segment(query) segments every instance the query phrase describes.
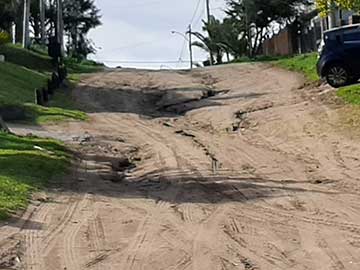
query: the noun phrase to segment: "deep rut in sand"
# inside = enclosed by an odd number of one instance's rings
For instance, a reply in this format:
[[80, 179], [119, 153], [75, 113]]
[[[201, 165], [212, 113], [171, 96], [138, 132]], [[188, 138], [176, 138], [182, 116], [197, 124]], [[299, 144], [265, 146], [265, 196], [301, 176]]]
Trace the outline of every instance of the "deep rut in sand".
[[[62, 138], [77, 153], [73, 173], [48, 191], [49, 201], [31, 206], [22, 218], [26, 221], [3, 225], [0, 231], [0, 268], [5, 265], [9, 269], [65, 269], [70, 270], [91, 269], [158, 270], [279, 269], [360, 269], [360, 209], [359, 160], [360, 148], [356, 140], [333, 130], [337, 119], [336, 109], [325, 104], [319, 91], [308, 91], [300, 88], [304, 81], [297, 75], [260, 64], [247, 64], [196, 70], [192, 72], [120, 70], [85, 76], [73, 94], [82, 109], [90, 113], [90, 122], [68, 123], [45, 127], [41, 134]], [[4, 249], [11, 242], [13, 246], [13, 253], [5, 255]], [[26, 127], [14, 126], [15, 131], [27, 131]]]

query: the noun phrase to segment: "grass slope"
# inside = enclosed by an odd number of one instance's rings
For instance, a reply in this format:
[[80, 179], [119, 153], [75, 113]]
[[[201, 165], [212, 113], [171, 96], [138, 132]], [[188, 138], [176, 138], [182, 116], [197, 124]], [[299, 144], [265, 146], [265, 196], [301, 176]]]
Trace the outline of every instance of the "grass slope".
[[39, 88], [46, 85], [47, 79], [47, 75], [10, 63], [0, 63], [0, 104], [12, 104], [32, 102], [34, 101], [34, 89]]
[[104, 69], [104, 65], [90, 60], [84, 60], [79, 62], [74, 60], [75, 59], [65, 59], [65, 64], [70, 74], [77, 74], [92, 73], [101, 71]]
[[26, 68], [38, 71], [45, 72], [52, 72], [52, 66], [50, 57], [45, 55], [38, 52], [23, 49], [20, 45], [7, 44], [0, 46], [0, 54], [5, 55], [6, 61], [17, 65], [26, 67]]
[[58, 90], [52, 100], [49, 107], [38, 106], [34, 104], [34, 89], [44, 87], [50, 75], [51, 65], [50, 58], [42, 54], [23, 49], [13, 45], [8, 45], [4, 46], [0, 46], [0, 54], [4, 53], [8, 62], [4, 63], [0, 63], [0, 107], [5, 107], [12, 106], [24, 110], [28, 121], [39, 124], [47, 122], [52, 122], [61, 121], [69, 119], [78, 120], [87, 120], [86, 114], [76, 110], [74, 105], [70, 106], [71, 100], [71, 95], [63, 90]]
[[[316, 70], [317, 56], [316, 53], [300, 55], [288, 58], [284, 58], [273, 62], [276, 65], [289, 70], [303, 73], [309, 81], [314, 82], [320, 79], [318, 76]], [[337, 92], [337, 96], [343, 99], [347, 103], [356, 105], [360, 105], [360, 84], [352, 85], [340, 88]]]
[[70, 156], [67, 152], [64, 146], [60, 143], [50, 139], [42, 139], [31, 137], [19, 137], [0, 132], [0, 219], [6, 218], [11, 213], [19, 209], [24, 209], [27, 205], [32, 191], [43, 187], [50, 183], [51, 179], [66, 173], [69, 163]]
[[314, 82], [318, 81], [320, 79], [318, 75], [317, 76], [316, 65], [318, 60], [317, 56], [319, 55], [316, 53], [310, 53], [312, 54], [308, 54], [298, 55], [293, 57], [285, 58], [275, 61], [273, 63], [278, 66], [286, 69], [292, 71], [303, 73], [309, 81]]
[[360, 105], [360, 84], [354, 84], [356, 85], [352, 85], [341, 88], [337, 93], [337, 95], [343, 99], [346, 102], [351, 104]]

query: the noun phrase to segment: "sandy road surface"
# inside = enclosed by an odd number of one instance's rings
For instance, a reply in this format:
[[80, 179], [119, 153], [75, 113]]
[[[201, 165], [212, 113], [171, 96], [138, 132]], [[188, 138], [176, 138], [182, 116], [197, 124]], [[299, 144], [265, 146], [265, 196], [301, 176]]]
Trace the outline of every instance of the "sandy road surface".
[[[337, 111], [318, 101], [322, 89], [310, 90], [299, 89], [303, 80], [296, 75], [260, 64], [228, 66], [199, 70], [192, 73], [163, 71], [157, 72], [127, 70], [107, 72], [86, 77], [75, 92], [76, 98], [91, 116], [90, 123], [69, 123], [32, 131], [36, 134], [57, 136], [79, 151], [73, 174], [48, 193], [46, 203], [34, 203], [23, 216], [0, 228], [0, 252], [4, 269], [68, 269], [177, 270], [262, 269], [267, 270], [284, 269], [360, 269], [360, 143], [349, 135], [335, 131], [337, 123]], [[126, 156], [131, 164], [123, 161]], [[18, 127], [18, 131], [29, 132]]]

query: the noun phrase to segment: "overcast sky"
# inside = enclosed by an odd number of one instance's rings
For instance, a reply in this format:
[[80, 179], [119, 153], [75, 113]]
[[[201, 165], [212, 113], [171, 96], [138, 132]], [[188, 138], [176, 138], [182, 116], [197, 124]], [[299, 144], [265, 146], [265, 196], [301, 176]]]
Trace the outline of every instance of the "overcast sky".
[[[161, 68], [181, 68], [188, 67], [189, 63], [166, 63], [169, 61], [178, 61], [180, 57], [185, 61], [189, 60], [188, 47], [184, 47], [182, 55], [181, 53], [184, 43], [184, 39], [180, 36], [171, 34], [172, 29], [183, 33], [193, 18], [192, 24], [195, 30], [201, 30], [202, 23], [201, 20], [205, 18], [205, 0], [96, 0], [96, 4], [101, 10], [103, 25], [91, 31], [89, 35], [99, 49], [96, 55], [91, 58], [105, 63], [109, 66], [138, 67], [153, 68], [157, 69]], [[210, 0], [212, 13], [218, 17], [223, 17], [223, 12], [222, 10], [225, 5], [225, 0]], [[206, 54], [200, 50], [194, 48], [194, 56], [195, 60], [206, 60]], [[198, 4], [199, 4], [195, 17], [194, 13]], [[139, 63], [142, 62], [156, 62], [160, 63]], [[126, 62], [138, 62], [136, 63], [124, 63]]]

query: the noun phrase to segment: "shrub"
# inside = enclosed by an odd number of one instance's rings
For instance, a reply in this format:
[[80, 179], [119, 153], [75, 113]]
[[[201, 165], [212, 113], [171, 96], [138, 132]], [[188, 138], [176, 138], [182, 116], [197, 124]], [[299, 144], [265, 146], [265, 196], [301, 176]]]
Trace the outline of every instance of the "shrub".
[[0, 45], [7, 44], [5, 43], [9, 43], [11, 42], [11, 38], [10, 34], [9, 34], [6, 32], [0, 31]]

